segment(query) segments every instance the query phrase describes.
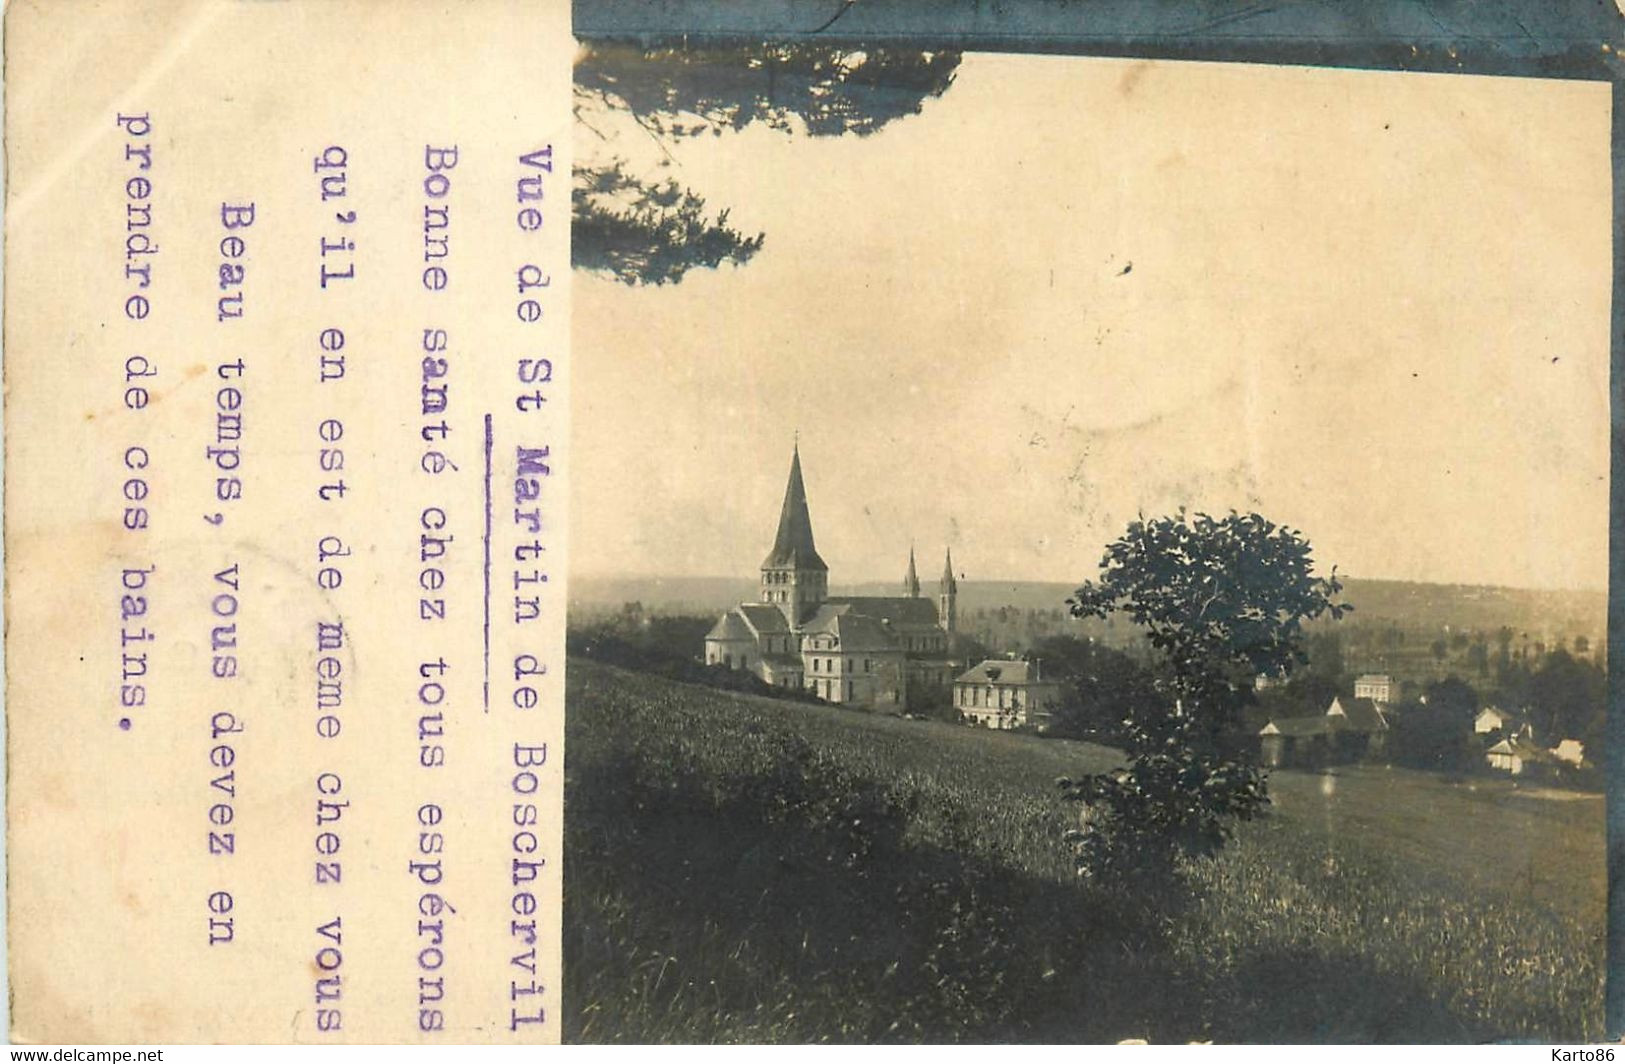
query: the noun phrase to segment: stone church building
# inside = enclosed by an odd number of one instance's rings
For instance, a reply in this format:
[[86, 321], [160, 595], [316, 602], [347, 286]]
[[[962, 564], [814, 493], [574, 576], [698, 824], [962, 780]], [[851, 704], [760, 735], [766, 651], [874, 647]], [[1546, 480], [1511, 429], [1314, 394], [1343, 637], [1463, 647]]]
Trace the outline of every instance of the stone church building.
[[829, 596], [828, 567], [815, 549], [798, 448], [794, 452], [774, 545], [761, 565], [759, 600], [731, 608], [720, 618], [704, 639], [705, 662], [753, 672], [770, 685], [805, 687], [826, 701], [901, 712], [912, 695], [946, 695], [957, 667], [952, 655], [956, 630], [957, 583], [952, 571], [951, 552], [947, 555], [935, 602], [922, 596], [912, 549], [900, 597]]

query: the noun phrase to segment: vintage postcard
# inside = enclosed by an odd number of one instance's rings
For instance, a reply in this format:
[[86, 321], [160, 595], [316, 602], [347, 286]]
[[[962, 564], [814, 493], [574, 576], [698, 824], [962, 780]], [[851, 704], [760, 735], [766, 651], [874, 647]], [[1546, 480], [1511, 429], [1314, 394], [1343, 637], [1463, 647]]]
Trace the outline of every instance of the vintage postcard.
[[1004, 3], [464, 3], [22, 0], [6, 12], [5, 480], [8, 947], [12, 1040], [31, 1043], [1582, 1043], [1611, 1035], [1607, 846], [1611, 538], [1616, 39], [1555, 8], [1508, 27], [1376, 3], [1355, 30], [1315, 7]]
[[1602, 744], [1606, 707], [1611, 254], [1610, 86], [1606, 83], [1024, 54], [883, 42], [616, 39], [590, 38], [577, 62], [575, 470], [567, 705], [565, 1037], [585, 1041], [1468, 1042], [1602, 1037], [1606, 929]]

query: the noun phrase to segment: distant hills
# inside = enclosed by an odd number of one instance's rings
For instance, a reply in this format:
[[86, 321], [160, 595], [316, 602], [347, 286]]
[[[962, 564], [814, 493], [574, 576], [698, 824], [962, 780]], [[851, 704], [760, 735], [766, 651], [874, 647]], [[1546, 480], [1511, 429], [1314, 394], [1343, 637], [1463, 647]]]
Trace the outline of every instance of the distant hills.
[[1517, 634], [1548, 641], [1582, 634], [1596, 642], [1606, 638], [1607, 595], [1598, 591], [1520, 589], [1489, 586], [1346, 579], [1345, 598], [1356, 607], [1351, 619], [1369, 622], [1390, 622], [1409, 627], [1492, 633], [1505, 625]]
[[[1349, 620], [1363, 624], [1393, 624], [1409, 629], [1493, 632], [1504, 626], [1532, 638], [1551, 640], [1582, 635], [1599, 642], [1606, 632], [1606, 595], [1595, 591], [1540, 590], [1379, 580], [1346, 579], [1344, 598], [1356, 607]], [[640, 602], [646, 612], [666, 614], [709, 614], [757, 597], [756, 580], [724, 577], [643, 577], [627, 578], [571, 577], [570, 588], [571, 610], [588, 616], [617, 611], [627, 602]], [[1035, 581], [961, 581], [957, 606], [962, 616], [1005, 607], [1021, 610], [1063, 610], [1075, 584]], [[832, 595], [899, 595], [894, 583], [872, 582], [831, 586]]]

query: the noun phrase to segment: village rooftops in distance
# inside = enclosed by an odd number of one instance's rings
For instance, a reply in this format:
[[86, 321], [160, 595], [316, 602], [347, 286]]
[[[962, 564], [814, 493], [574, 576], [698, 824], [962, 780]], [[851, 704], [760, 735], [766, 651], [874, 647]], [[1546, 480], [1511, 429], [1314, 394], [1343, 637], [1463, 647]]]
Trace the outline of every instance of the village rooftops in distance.
[[[1317, 767], [1376, 758], [1384, 752], [1388, 735], [1401, 709], [1369, 698], [1336, 696], [1324, 714], [1272, 718], [1257, 733], [1261, 761], [1268, 767]], [[1555, 776], [1595, 767], [1585, 756], [1585, 745], [1578, 739], [1560, 736], [1552, 747], [1537, 741], [1528, 714], [1486, 705], [1475, 714], [1471, 729], [1489, 767], [1515, 776], [1544, 775]], [[1368, 674], [1356, 682], [1356, 691], [1369, 681], [1392, 685], [1390, 677]], [[1413, 712], [1427, 712], [1424, 698], [1411, 708]]]
[[1358, 760], [1381, 753], [1390, 727], [1389, 716], [1383, 707], [1370, 698], [1348, 698], [1336, 696], [1323, 714], [1271, 719], [1258, 733], [1262, 760], [1268, 768]]
[[761, 565], [759, 601], [734, 606], [719, 619], [704, 639], [705, 663], [749, 671], [775, 687], [803, 687], [829, 702], [903, 711], [912, 695], [944, 695], [959, 665], [952, 656], [957, 625], [957, 583], [948, 552], [935, 601], [922, 597], [912, 547], [900, 597], [829, 596], [828, 567], [815, 548], [799, 452], [795, 447], [774, 544]]

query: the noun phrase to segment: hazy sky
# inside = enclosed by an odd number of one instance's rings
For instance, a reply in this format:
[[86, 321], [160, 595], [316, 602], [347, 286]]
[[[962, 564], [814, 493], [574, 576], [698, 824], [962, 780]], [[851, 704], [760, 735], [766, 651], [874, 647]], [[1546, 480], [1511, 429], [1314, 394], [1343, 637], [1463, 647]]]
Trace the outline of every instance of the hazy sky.
[[[1020, 56], [966, 56], [953, 87], [872, 137], [796, 138], [762, 128], [670, 146], [673, 174], [766, 243], [746, 267], [693, 272], [678, 286], [636, 289], [577, 273], [575, 282], [573, 568], [579, 574], [753, 575], [771, 543], [797, 428], [817, 544], [835, 583], [900, 578], [912, 539], [932, 580], [948, 543], [965, 577], [1076, 580], [1095, 574], [1102, 549], [1140, 511], [1256, 509], [1307, 534], [1321, 563], [1355, 576], [1596, 589], [1606, 585], [1610, 256], [1609, 87], [1590, 83]], [[599, 117], [581, 149], [624, 154], [654, 177], [658, 151], [642, 130]]]

